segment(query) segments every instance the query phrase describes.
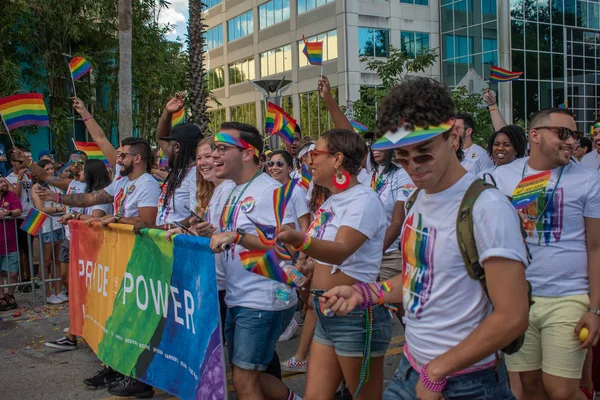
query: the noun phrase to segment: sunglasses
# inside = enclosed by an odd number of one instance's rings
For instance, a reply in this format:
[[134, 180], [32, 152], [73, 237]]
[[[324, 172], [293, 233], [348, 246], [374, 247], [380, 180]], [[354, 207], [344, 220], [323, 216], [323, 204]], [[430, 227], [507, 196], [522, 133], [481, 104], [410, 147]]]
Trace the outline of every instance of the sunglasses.
[[400, 163], [403, 167], [407, 168], [410, 158], [416, 164], [425, 164], [430, 162], [434, 160], [434, 159], [433, 155], [429, 154], [424, 154], [413, 157], [404, 158], [396, 155], [396, 159], [398, 163]]
[[572, 136], [575, 140], [579, 140], [580, 136], [579, 132], [571, 130], [571, 129], [563, 127], [555, 126], [540, 126], [542, 127], [531, 128], [537, 130], [543, 129], [550, 130], [556, 133], [557, 133], [559, 140], [563, 140], [561, 141], [568, 140]]
[[139, 153], [122, 152], [118, 154], [118, 158], [122, 159], [120, 160], [126, 159], [124, 158], [128, 155], [139, 155]]
[[275, 166], [281, 168], [285, 166], [287, 166], [287, 164], [282, 161], [269, 161], [267, 164], [268, 167], [271, 168]]
[[331, 152], [324, 150], [313, 149], [308, 152], [308, 154], [312, 160], [315, 156], [323, 154], [327, 155], [331, 155]]

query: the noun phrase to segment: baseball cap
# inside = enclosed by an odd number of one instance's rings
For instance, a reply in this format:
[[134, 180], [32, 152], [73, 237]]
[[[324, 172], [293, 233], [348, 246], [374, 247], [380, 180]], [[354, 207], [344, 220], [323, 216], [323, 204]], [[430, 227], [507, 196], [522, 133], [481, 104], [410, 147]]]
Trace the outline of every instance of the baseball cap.
[[54, 157], [55, 153], [55, 151], [53, 150], [45, 149], [41, 151], [40, 151], [38, 155], [38, 159], [41, 159], [42, 157], [50, 155], [50, 156]]
[[159, 138], [162, 140], [169, 141], [175, 141], [181, 143], [196, 143], [205, 137], [204, 136], [200, 128], [197, 124], [189, 123], [182, 123], [173, 128], [169, 136]]

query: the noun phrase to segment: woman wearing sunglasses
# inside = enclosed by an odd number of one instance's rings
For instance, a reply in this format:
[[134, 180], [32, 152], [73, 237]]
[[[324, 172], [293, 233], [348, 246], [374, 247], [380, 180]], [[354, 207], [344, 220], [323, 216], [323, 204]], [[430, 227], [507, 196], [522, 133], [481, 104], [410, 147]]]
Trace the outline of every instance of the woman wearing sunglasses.
[[[328, 188], [333, 193], [320, 207], [307, 233], [284, 228], [279, 235], [280, 240], [314, 259], [314, 268], [312, 286], [318, 294], [338, 285], [352, 285], [357, 283], [374, 281], [379, 274], [386, 223], [385, 211], [376, 193], [370, 188], [359, 184], [357, 177], [368, 150], [361, 137], [348, 130], [334, 129], [322, 134], [309, 156], [314, 184]], [[343, 377], [355, 399], [377, 399], [382, 397], [383, 379], [383, 361], [391, 336], [391, 323], [389, 313], [381, 306], [365, 309], [357, 308], [345, 316], [332, 316], [330, 310], [320, 309], [318, 297], [313, 297], [313, 305], [317, 315], [317, 324], [311, 347], [305, 398], [332, 398]], [[366, 379], [368, 371], [370, 378]]]

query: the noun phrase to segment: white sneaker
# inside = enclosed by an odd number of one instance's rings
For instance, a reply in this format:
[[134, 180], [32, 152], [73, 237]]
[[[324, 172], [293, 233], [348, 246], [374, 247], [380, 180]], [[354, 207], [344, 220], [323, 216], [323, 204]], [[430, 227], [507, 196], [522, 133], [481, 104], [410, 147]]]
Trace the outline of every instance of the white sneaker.
[[293, 337], [297, 330], [299, 326], [297, 322], [293, 317], [290, 323], [285, 330], [281, 335], [278, 340], [279, 342], [286, 341], [290, 340]]
[[63, 303], [63, 300], [53, 294], [48, 297], [47, 298], [47, 303], [50, 304], [59, 304]]
[[69, 299], [67, 295], [65, 294], [67, 293], [62, 292], [60, 293], [59, 293], [56, 297], [60, 299], [64, 302], [68, 302]]
[[65, 334], [69, 333], [69, 329], [71, 328], [67, 327], [63, 329], [63, 333], [65, 333]]

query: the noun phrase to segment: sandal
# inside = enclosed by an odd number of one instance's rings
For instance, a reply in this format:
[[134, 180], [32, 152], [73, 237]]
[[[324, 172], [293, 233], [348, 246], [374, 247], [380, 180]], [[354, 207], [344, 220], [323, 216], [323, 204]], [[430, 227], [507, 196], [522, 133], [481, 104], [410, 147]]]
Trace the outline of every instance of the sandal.
[[6, 297], [2, 297], [1, 299], [0, 297], [0, 311], [5, 311], [9, 309], [9, 307], [8, 302]]
[[6, 293], [6, 297], [8, 305], [8, 309], [14, 309], [18, 308], [18, 305], [13, 295], [7, 294]]

